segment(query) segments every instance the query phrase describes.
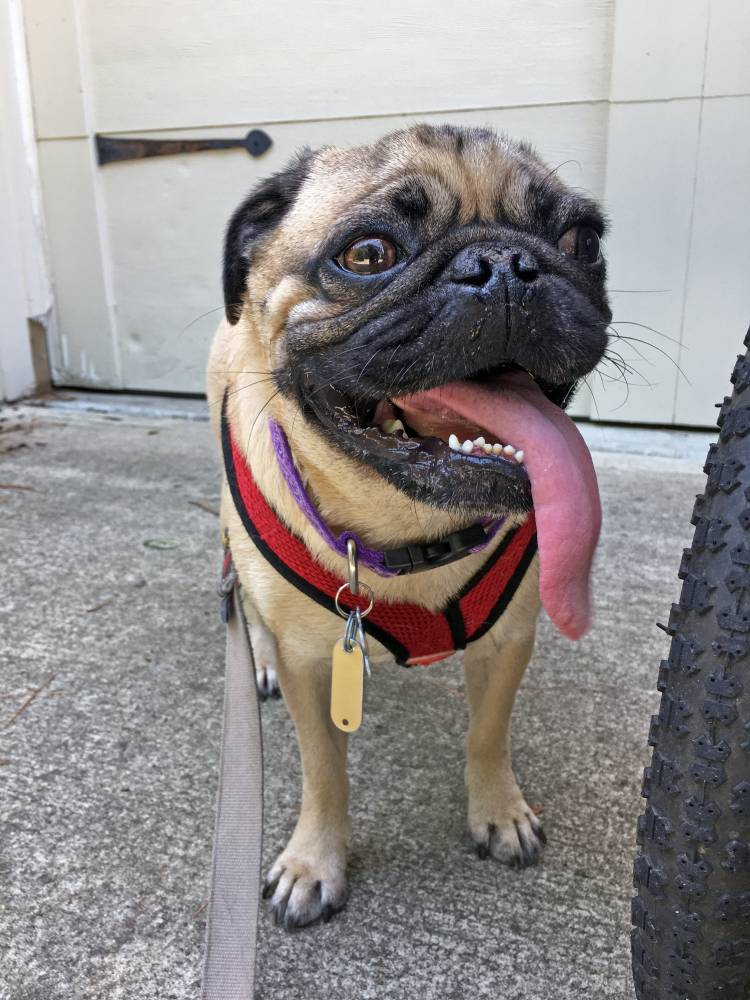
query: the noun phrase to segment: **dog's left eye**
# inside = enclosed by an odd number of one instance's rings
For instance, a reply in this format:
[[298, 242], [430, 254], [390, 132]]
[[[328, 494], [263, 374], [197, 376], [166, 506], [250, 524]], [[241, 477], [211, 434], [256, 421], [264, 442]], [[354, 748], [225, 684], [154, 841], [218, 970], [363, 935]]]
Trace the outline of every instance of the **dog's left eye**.
[[558, 241], [558, 248], [565, 254], [576, 258], [587, 263], [596, 263], [600, 256], [600, 239], [598, 233], [592, 228], [588, 226], [575, 226], [565, 232]]
[[360, 275], [369, 275], [381, 273], [388, 270], [394, 266], [397, 260], [397, 250], [394, 244], [382, 237], [365, 237], [354, 242], [335, 258], [340, 267], [345, 270]]

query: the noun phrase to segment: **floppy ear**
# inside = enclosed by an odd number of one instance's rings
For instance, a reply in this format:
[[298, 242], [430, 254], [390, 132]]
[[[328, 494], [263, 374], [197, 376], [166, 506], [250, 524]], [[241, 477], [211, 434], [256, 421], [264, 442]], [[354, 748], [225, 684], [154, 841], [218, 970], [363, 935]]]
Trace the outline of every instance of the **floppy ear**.
[[247, 277], [251, 264], [254, 250], [260, 240], [275, 228], [293, 203], [299, 190], [307, 175], [313, 155], [311, 150], [305, 149], [295, 156], [285, 169], [262, 181], [250, 194], [234, 213], [227, 227], [224, 247], [223, 270], [223, 285], [226, 317], [234, 325], [241, 316]]

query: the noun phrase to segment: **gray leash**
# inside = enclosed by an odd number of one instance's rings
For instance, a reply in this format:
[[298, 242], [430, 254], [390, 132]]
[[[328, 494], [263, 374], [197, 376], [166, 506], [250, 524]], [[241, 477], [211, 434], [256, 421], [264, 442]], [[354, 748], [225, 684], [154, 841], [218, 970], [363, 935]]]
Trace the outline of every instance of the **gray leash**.
[[235, 574], [228, 554], [222, 584], [222, 614], [227, 626], [225, 694], [222, 748], [214, 836], [210, 894], [208, 908], [201, 1000], [254, 1000], [256, 938], [259, 902], [263, 807], [263, 776], [262, 737], [253, 657]]

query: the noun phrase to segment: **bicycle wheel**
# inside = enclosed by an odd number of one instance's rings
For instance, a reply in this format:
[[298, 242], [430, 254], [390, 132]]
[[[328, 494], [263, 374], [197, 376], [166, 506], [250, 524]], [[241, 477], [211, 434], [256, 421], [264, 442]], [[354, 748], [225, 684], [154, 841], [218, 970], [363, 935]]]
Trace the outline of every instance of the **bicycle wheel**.
[[[750, 351], [739, 356], [731, 377], [733, 392], [720, 406], [718, 444], [711, 445], [704, 470], [707, 476], [705, 492], [697, 498], [691, 521], [695, 528], [691, 547], [684, 552], [679, 572], [682, 585], [679, 601], [672, 606], [667, 629], [672, 641], [668, 656], [660, 665], [657, 686], [662, 693], [659, 711], [652, 719], [649, 742], [654, 748], [651, 762], [644, 773], [645, 810], [637, 822], [640, 851], [633, 870], [637, 895], [632, 902], [632, 963], [638, 1000], [746, 1000], [750, 995]], [[744, 344], [750, 348], [750, 330]]]

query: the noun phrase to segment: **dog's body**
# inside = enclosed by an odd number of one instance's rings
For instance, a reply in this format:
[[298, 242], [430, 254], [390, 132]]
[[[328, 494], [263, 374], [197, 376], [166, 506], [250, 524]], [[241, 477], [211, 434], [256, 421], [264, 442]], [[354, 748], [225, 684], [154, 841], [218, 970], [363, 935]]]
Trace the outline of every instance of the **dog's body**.
[[[277, 514], [322, 565], [344, 580], [345, 563], [306, 518], [284, 480], [267, 427], [269, 415], [284, 429], [308, 494], [332, 532], [353, 531], [373, 550], [442, 538], [484, 516], [507, 516], [500, 531], [485, 549], [420, 574], [386, 577], [360, 566], [360, 579], [372, 589], [375, 602], [405, 602], [439, 610], [477, 573], [531, 506], [527, 478], [508, 462], [448, 452], [435, 437], [419, 437], [418, 461], [404, 460], [402, 443], [358, 419], [368, 409], [368, 422], [393, 413], [393, 398], [416, 425], [434, 418], [418, 393], [499, 364], [536, 374], [552, 402], [600, 360], [608, 316], [600, 260], [581, 263], [555, 244], [562, 226], [588, 227], [602, 228], [592, 203], [573, 195], [528, 151], [486, 132], [418, 127], [355, 150], [328, 149], [303, 158], [259, 188], [238, 211], [229, 227], [225, 261], [226, 320], [218, 331], [209, 362], [208, 399], [217, 427], [222, 406], [257, 484]], [[303, 802], [296, 830], [268, 876], [274, 914], [291, 927], [337, 910], [346, 899], [346, 858], [350, 835], [345, 736], [330, 719], [331, 650], [343, 631], [342, 620], [310, 599], [278, 573], [248, 536], [225, 483], [221, 512], [242, 590], [261, 687], [269, 690], [277, 677], [297, 730], [304, 772]], [[539, 564], [535, 558], [498, 623], [465, 650], [464, 667], [471, 715], [466, 766], [469, 828], [480, 852], [518, 866], [536, 860], [544, 839], [540, 823], [524, 801], [510, 766], [509, 722], [515, 693], [531, 654], [539, 606]], [[535, 314], [528, 300], [546, 301], [542, 282], [548, 265], [562, 321], [554, 318], [555, 302]], [[373, 659], [390, 654], [377, 641], [369, 640]], [[321, 401], [330, 390], [337, 391], [328, 410]], [[460, 398], [450, 418], [459, 425]], [[503, 336], [491, 325], [499, 313]]]

